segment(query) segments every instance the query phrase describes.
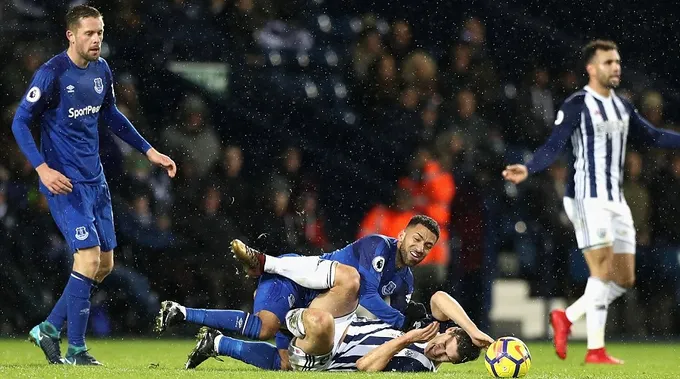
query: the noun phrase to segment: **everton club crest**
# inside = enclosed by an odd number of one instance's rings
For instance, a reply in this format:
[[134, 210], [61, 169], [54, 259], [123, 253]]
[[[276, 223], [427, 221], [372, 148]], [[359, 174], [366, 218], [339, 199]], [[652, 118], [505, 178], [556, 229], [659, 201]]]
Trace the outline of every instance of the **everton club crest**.
[[95, 78], [94, 81], [94, 88], [97, 93], [100, 94], [102, 93], [104, 88], [102, 79], [100, 78]]

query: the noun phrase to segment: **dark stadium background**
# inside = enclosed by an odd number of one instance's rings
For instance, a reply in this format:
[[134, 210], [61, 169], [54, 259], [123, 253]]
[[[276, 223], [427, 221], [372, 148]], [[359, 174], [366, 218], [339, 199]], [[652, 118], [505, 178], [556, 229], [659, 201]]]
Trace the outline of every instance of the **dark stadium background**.
[[[422, 146], [455, 182], [456, 195], [442, 204], [447, 211], [449, 260], [439, 265], [445, 274], [439, 287], [453, 293], [482, 327], [506, 328], [490, 321], [492, 281], [500, 278], [526, 280], [533, 298], [552, 299], [581, 294], [587, 274], [570, 229], [560, 217], [561, 200], [555, 192], [565, 163], [517, 188], [504, 184], [499, 173], [503, 165], [520, 161], [545, 139], [551, 130], [533, 118], [527, 97], [538, 69], [544, 69], [555, 110], [570, 91], [585, 83], [578, 57], [579, 47], [592, 38], [609, 38], [618, 42], [623, 60], [623, 89], [646, 116], [664, 110], [655, 125], [678, 129], [680, 97], [677, 64], [680, 31], [674, 6], [641, 1], [602, 2], [524, 1], [322, 1], [209, 0], [103, 1], [87, 2], [104, 12], [106, 55], [118, 81], [117, 97], [143, 135], [178, 161], [179, 177], [170, 184], [131, 153], [124, 152], [104, 128], [101, 139], [102, 158], [113, 195], [119, 243], [116, 253], [117, 269], [94, 297], [91, 328], [97, 335], [147, 334], [159, 300], [170, 299], [201, 307], [248, 307], [254, 283], [237, 275], [226, 247], [236, 236], [275, 254], [293, 250], [312, 255], [353, 241], [365, 216], [379, 204], [392, 205], [405, 179], [423, 180], [414, 163]], [[10, 128], [14, 109], [36, 67], [64, 48], [63, 16], [70, 1], [5, 0], [0, 7], [0, 252], [0, 335], [21, 335], [47, 314], [66, 279], [69, 256], [37, 192], [37, 177], [17, 149]], [[612, 307], [610, 333], [623, 338], [663, 338], [680, 334], [678, 249], [680, 245], [680, 156], [673, 152], [640, 150], [641, 173], [633, 188], [647, 202], [631, 203], [639, 233], [637, 288]], [[402, 65], [416, 51], [428, 56], [398, 69], [392, 93], [376, 93], [376, 71], [368, 66], [362, 74], [354, 54], [371, 30], [379, 30], [384, 52]], [[254, 42], [251, 34], [277, 18], [313, 37], [312, 47], [302, 56], [293, 48], [270, 49]], [[470, 76], [455, 76], [447, 65], [453, 47], [470, 38], [464, 29], [472, 16], [485, 30], [485, 40], [476, 48]], [[477, 121], [465, 124], [457, 113], [456, 95], [469, 88], [478, 101]], [[226, 146], [238, 146], [244, 155], [241, 178], [231, 179], [221, 165]], [[402, 50], [395, 49], [390, 36], [396, 21], [407, 21], [414, 39]], [[195, 142], [196, 134], [180, 129], [196, 113], [201, 114], [205, 145]], [[196, 78], [196, 65], [172, 69], [171, 62], [208, 62], [211, 76]], [[205, 151], [217, 141], [218, 150], [207, 162], [191, 163]], [[463, 151], [446, 150], [445, 138], [463, 141]], [[415, 281], [430, 284], [434, 271], [423, 269]], [[408, 88], [418, 88], [416, 105], [408, 104]], [[300, 171], [284, 169], [286, 159], [293, 166], [296, 157], [301, 157]], [[471, 136], [462, 124], [489, 127]], [[252, 18], [243, 17], [236, 4], [251, 9]], [[225, 5], [217, 14], [210, 13], [210, 4]], [[208, 88], [226, 77], [226, 88]], [[571, 75], [577, 80], [565, 85], [562, 79]], [[434, 80], [423, 77], [433, 68]], [[434, 116], [433, 128], [423, 126]]]

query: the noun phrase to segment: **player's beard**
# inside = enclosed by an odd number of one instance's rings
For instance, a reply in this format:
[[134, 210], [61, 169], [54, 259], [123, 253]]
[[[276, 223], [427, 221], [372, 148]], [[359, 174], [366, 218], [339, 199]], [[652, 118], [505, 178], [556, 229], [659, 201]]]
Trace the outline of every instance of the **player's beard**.
[[89, 62], [93, 62], [98, 60], [99, 57], [101, 52], [101, 47], [100, 49], [97, 53], [93, 53], [95, 52], [89, 50], [89, 48], [87, 48], [82, 51], [79, 54], [82, 58]]
[[608, 76], [600, 80], [600, 84], [605, 88], [610, 89], [616, 89], [620, 84], [620, 77]]

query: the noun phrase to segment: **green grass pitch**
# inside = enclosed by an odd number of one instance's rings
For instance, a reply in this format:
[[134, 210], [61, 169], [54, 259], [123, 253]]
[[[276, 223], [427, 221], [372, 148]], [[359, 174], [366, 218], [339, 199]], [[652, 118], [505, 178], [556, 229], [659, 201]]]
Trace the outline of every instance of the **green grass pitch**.
[[[346, 378], [352, 376], [378, 378], [401, 378], [405, 375], [416, 378], [432, 377], [457, 378], [489, 378], [481, 358], [474, 362], [457, 366], [445, 365], [436, 374], [364, 373], [324, 373], [266, 372], [230, 359], [221, 362], [211, 359], [195, 370], [186, 371], [182, 368], [188, 353], [195, 343], [190, 340], [164, 339], [89, 340], [88, 344], [93, 355], [104, 363], [106, 367], [76, 367], [48, 366], [40, 349], [23, 340], [5, 339], [0, 341], [0, 378], [94, 378], [98, 379], [121, 378], [167, 379], [172, 378], [237, 378], [241, 379], [316, 378]], [[610, 353], [626, 361], [624, 366], [586, 366], [582, 364], [585, 348], [584, 344], [571, 344], [568, 359], [562, 362], [555, 356], [549, 343], [529, 342], [528, 346], [533, 356], [532, 367], [526, 378], [624, 378], [628, 379], [655, 378], [674, 378], [680, 376], [680, 344], [662, 343], [626, 343], [611, 344], [607, 347]]]

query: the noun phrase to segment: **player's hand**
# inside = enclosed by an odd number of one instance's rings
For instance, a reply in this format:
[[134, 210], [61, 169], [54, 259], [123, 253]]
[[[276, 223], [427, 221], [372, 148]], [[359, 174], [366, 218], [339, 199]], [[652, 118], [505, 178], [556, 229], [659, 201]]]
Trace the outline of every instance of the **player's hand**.
[[438, 333], [439, 329], [439, 323], [435, 321], [424, 327], [425, 328], [414, 329], [406, 333], [405, 336], [410, 343], [417, 343], [426, 342], [430, 340], [435, 337]]
[[526, 166], [521, 164], [511, 165], [506, 167], [506, 168], [502, 173], [503, 177], [507, 180], [515, 184], [521, 183], [523, 181], [528, 177], [528, 171]]
[[50, 168], [45, 162], [36, 168], [38, 174], [41, 181], [52, 194], [59, 195], [64, 195], [72, 192], [73, 186], [69, 178], [68, 178], [59, 172]]
[[476, 346], [481, 347], [487, 347], [495, 341], [494, 339], [489, 336], [485, 333], [479, 330], [477, 330], [470, 333], [468, 333], [471, 338], [472, 341]]
[[169, 177], [174, 178], [177, 170], [175, 162], [169, 157], [159, 152], [156, 149], [152, 148], [147, 151], [146, 155], [150, 162], [161, 167], [167, 171]]

